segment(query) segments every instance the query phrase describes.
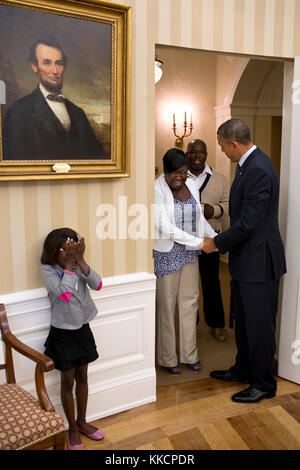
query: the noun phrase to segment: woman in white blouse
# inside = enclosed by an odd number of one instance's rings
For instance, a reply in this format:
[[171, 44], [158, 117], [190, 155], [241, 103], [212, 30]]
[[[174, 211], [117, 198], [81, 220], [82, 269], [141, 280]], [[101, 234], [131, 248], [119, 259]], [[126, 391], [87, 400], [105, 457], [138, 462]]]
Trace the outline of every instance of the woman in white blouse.
[[193, 182], [187, 178], [188, 168], [188, 158], [184, 152], [176, 147], [167, 151], [163, 158], [164, 172], [155, 182], [155, 237], [153, 254], [154, 262], [154, 271], [157, 278], [156, 285], [157, 341], [157, 354], [158, 364], [167, 368], [168, 373], [179, 374], [180, 370], [176, 352], [176, 339], [174, 322], [176, 303], [178, 304], [179, 318], [179, 339], [180, 363], [186, 363], [191, 370], [196, 372], [200, 370], [196, 340], [196, 321], [198, 308], [199, 290], [199, 273], [197, 256], [200, 252], [205, 236], [214, 237], [216, 234], [203, 216], [199, 199], [199, 193]]

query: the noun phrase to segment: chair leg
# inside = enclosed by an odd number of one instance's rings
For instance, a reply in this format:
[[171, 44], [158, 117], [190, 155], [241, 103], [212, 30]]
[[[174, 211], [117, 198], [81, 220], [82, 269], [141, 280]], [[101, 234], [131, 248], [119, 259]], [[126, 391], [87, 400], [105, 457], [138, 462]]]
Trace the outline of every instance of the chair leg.
[[62, 432], [56, 436], [55, 437], [53, 448], [55, 450], [64, 450], [65, 446], [65, 432]]

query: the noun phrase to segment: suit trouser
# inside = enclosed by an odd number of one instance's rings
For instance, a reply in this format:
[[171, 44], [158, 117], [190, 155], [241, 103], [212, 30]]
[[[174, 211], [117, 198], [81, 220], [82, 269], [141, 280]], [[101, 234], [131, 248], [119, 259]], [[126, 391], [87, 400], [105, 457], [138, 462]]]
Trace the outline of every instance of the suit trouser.
[[279, 281], [273, 281], [262, 283], [241, 283], [234, 280], [232, 284], [233, 290], [233, 302], [235, 317], [235, 330], [237, 349], [236, 362], [232, 369], [241, 379], [248, 379], [252, 385], [260, 390], [266, 391], [275, 392], [277, 387], [274, 370], [274, 355], [276, 351], [276, 318], [278, 303]]
[[206, 324], [212, 328], [223, 328], [225, 325], [224, 312], [219, 275], [220, 252], [216, 252], [207, 254], [203, 252], [199, 257], [199, 266], [201, 279], [203, 302], [203, 310]]
[[175, 315], [176, 303], [178, 303], [179, 321], [179, 340], [180, 362], [191, 364], [198, 361], [198, 353], [196, 343], [196, 319], [198, 307], [199, 293], [199, 276], [198, 261], [185, 264], [179, 271], [156, 279], [156, 309], [157, 331], [157, 358], [158, 364], [167, 367], [175, 367], [178, 363], [176, 348]]

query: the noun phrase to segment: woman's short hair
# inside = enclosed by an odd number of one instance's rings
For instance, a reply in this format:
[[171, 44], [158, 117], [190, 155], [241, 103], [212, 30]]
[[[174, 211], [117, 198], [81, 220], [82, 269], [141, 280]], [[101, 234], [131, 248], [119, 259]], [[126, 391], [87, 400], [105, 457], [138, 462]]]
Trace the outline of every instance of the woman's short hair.
[[176, 148], [170, 148], [165, 154], [163, 158], [163, 162], [164, 172], [167, 173], [171, 173], [178, 170], [180, 167], [184, 166], [188, 166], [188, 162], [189, 162], [188, 158], [185, 152], [180, 149]]
[[55, 265], [57, 262], [57, 258], [59, 253], [59, 249], [63, 247], [67, 239], [68, 238], [72, 239], [76, 241], [78, 240], [78, 234], [73, 230], [69, 228], [60, 228], [52, 231], [48, 234], [44, 242], [43, 250], [41, 258], [41, 264]]
[[245, 122], [240, 119], [230, 119], [225, 122], [218, 127], [217, 133], [222, 139], [228, 142], [235, 141], [245, 145], [251, 143], [251, 134], [249, 126]]

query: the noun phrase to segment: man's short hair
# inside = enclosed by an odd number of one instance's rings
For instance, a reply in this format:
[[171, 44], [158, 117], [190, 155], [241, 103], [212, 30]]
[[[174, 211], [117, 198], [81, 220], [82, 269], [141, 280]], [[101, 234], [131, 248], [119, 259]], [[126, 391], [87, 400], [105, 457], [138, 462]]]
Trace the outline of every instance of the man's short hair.
[[251, 134], [249, 126], [245, 122], [240, 119], [230, 119], [225, 122], [218, 127], [217, 133], [222, 139], [228, 142], [235, 141], [241, 144], [245, 145], [251, 143]]
[[66, 68], [67, 62], [67, 57], [64, 52], [61, 45], [60, 44], [55, 37], [51, 35], [47, 35], [38, 39], [32, 44], [29, 55], [29, 62], [33, 63], [37, 65], [36, 49], [39, 44], [41, 44], [45, 45], [49, 47], [53, 47], [61, 52], [63, 61], [63, 64]]
[[204, 150], [207, 154], [207, 148], [206, 144], [203, 140], [199, 139], [195, 139], [191, 141], [188, 144], [187, 148], [187, 152], [189, 152], [189, 147], [194, 144], [201, 144], [204, 148]]

